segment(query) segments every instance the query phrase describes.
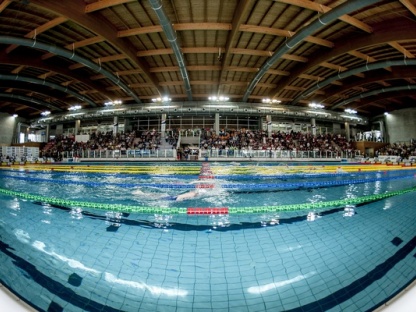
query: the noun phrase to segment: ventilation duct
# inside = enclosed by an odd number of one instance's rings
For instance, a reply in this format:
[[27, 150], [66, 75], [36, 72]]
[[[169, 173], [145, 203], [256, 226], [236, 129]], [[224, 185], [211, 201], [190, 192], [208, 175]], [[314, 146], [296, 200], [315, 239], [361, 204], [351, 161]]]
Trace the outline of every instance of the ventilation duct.
[[335, 81], [346, 78], [350, 76], [358, 74], [364, 72], [374, 70], [388, 67], [401, 66], [412, 66], [416, 65], [416, 59], [401, 59], [399, 60], [390, 60], [370, 63], [363, 66], [358, 67], [342, 72], [341, 72], [326, 79], [321, 82], [318, 82], [317, 84], [303, 92], [292, 101], [292, 105], [296, 104], [301, 98], [304, 98], [309, 96], [315, 91], [326, 86]]
[[16, 75], [6, 75], [0, 74], [0, 80], [16, 81], [20, 81], [25, 82], [41, 85], [47, 86], [54, 89], [58, 90], [71, 95], [75, 97], [81, 101], [83, 101], [89, 104], [94, 107], [98, 106], [94, 103], [94, 102], [89, 99], [88, 99], [76, 92], [72, 91], [65, 87], [39, 79], [35, 78], [27, 77]]
[[34, 103], [38, 105], [44, 106], [54, 110], [61, 111], [62, 111], [62, 109], [41, 100], [30, 98], [32, 97], [21, 96], [23, 95], [18, 95], [7, 93], [0, 93], [0, 98], [4, 98], [15, 99], [21, 100], [21, 101]]
[[350, 0], [339, 5], [328, 12], [322, 15], [316, 20], [302, 29], [289, 39], [287, 40], [285, 44], [278, 49], [261, 68], [250, 83], [243, 97], [243, 102], [247, 102], [248, 98], [257, 84], [276, 61], [280, 59], [285, 54], [306, 38], [337, 19], [342, 16], [351, 13], [381, 1], [379, 0]]
[[0, 43], [5, 44], [14, 44], [37, 49], [49, 52], [58, 55], [62, 57], [73, 61], [77, 63], [80, 63], [96, 72], [101, 74], [121, 88], [124, 92], [131, 96], [137, 103], [141, 103], [141, 101], [135, 93], [125, 84], [117, 77], [92, 61], [89, 60], [75, 54], [75, 51], [70, 51], [66, 49], [57, 47], [53, 45], [45, 43], [39, 42], [35, 39], [36, 40], [7, 36], [0, 36]]
[[159, 0], [149, 0], [150, 5], [155, 12], [158, 18], [164, 32], [167, 38], [170, 43], [179, 66], [180, 72], [183, 80], [186, 93], [189, 101], [192, 101], [192, 94], [190, 82], [183, 56], [177, 41], [176, 31], [173, 29], [171, 21], [168, 19], [161, 3]]
[[338, 107], [346, 105], [358, 99], [362, 99], [370, 96], [377, 95], [381, 93], [383, 93], [399, 91], [416, 90], [416, 85], [408, 85], [404, 86], [398, 86], [373, 90], [368, 92], [362, 93], [360, 95], [352, 97], [339, 103], [334, 104], [331, 109], [334, 109]]

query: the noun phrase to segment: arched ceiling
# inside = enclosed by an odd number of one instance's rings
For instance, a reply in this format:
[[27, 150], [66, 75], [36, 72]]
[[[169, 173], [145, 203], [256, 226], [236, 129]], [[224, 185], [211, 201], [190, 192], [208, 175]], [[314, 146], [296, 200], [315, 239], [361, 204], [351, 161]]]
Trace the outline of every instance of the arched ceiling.
[[332, 1], [286, 0], [98, 0], [51, 1], [47, 0], [3, 0], [0, 4], [0, 112], [15, 113], [30, 119], [37, 118], [44, 109], [57, 114], [76, 104], [85, 108], [102, 107], [106, 101], [121, 99], [126, 105], [151, 103], [152, 98], [167, 96], [175, 102], [206, 102], [209, 96], [222, 95], [229, 97], [231, 101], [262, 105], [262, 100], [267, 98], [281, 101], [281, 105], [307, 106], [311, 102], [319, 102], [327, 108], [342, 112], [345, 108], [356, 109], [361, 115], [372, 117], [387, 111], [414, 106], [416, 99], [416, 0], [385, 1], [365, 0]]

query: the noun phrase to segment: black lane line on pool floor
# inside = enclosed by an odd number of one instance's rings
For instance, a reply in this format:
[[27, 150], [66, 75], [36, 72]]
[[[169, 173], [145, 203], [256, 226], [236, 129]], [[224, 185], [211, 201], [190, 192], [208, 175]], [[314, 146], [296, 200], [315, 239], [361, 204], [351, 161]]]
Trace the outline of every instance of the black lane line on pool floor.
[[[341, 303], [351, 298], [362, 291], [376, 281], [382, 278], [398, 263], [414, 250], [416, 246], [416, 236], [394, 254], [383, 262], [379, 264], [373, 269], [347, 286], [317, 301], [292, 309], [285, 312], [326, 311], [337, 306]], [[119, 310], [113, 308], [102, 304], [79, 295], [73, 290], [54, 280], [41, 272], [33, 265], [27, 261], [11, 252], [12, 247], [0, 240], [0, 251], [13, 260], [13, 264], [27, 273], [30, 278], [38, 284], [63, 300], [86, 311], [92, 311], [115, 312]], [[378, 306], [391, 299], [393, 295], [377, 305]], [[3, 282], [1, 283], [9, 289], [11, 289]], [[373, 307], [367, 311], [373, 311], [375, 307]], [[23, 299], [32, 306], [38, 308], [30, 303]]]
[[[181, 231], [206, 231], [210, 232], [213, 230], [223, 232], [262, 228], [264, 228], [266, 223], [267, 227], [289, 224], [292, 224], [300, 222], [310, 222], [307, 220], [308, 214], [294, 216], [289, 218], [279, 218], [278, 222], [270, 220], [265, 221], [247, 222], [234, 223], [223, 227], [212, 225], [200, 225], [172, 222], [168, 223], [165, 228], [161, 227], [162, 223], [145, 220], [131, 220], [126, 218], [130, 215], [128, 214], [122, 213], [122, 218], [118, 219], [96, 214], [86, 211], [82, 211], [81, 214], [86, 217], [96, 220], [113, 223], [107, 226], [106, 231], [111, 232], [117, 232], [121, 225], [134, 226], [156, 229], [169, 229]], [[340, 208], [336, 208], [330, 209], [316, 213], [318, 217], [322, 217], [328, 215], [344, 211], [344, 207]], [[68, 212], [69, 212], [73, 209], [67, 207], [53, 204], [45, 204], [41, 202], [33, 202], [35, 205], [46, 206], [62, 210]], [[361, 204], [355, 205], [355, 208], [373, 203], [383, 199], [377, 199], [372, 201]]]
[[[10, 251], [15, 249], [0, 240], [0, 251], [10, 258], [15, 266], [27, 273], [27, 276], [42, 287], [63, 300], [73, 305], [86, 311], [118, 312], [121, 310], [119, 310], [92, 300], [86, 297], [77, 294], [74, 290], [51, 278], [37, 269], [34, 265]], [[40, 311], [43, 310], [29, 302], [23, 298], [26, 303]], [[16, 293], [3, 282], [1, 283], [14, 293]]]
[[[376, 281], [382, 278], [397, 264], [413, 251], [416, 246], [416, 235], [411, 240], [394, 254], [383, 262], [374, 267], [374, 269], [370, 271], [347, 286], [340, 289], [323, 298], [305, 305], [285, 311], [288, 312], [320, 311], [326, 311], [337, 306], [343, 302], [351, 298], [365, 289]], [[389, 297], [376, 306], [379, 306], [391, 299]], [[374, 311], [374, 306], [367, 311]]]

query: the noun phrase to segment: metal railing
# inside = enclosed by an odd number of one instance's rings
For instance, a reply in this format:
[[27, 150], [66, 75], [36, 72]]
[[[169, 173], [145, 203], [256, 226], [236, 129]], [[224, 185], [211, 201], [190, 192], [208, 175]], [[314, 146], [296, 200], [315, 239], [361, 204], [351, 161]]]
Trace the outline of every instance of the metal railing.
[[[252, 150], [212, 149], [208, 150], [200, 149], [198, 155], [193, 155], [183, 156], [181, 160], [186, 160], [227, 159], [231, 160], [236, 159], [249, 159], [253, 158], [267, 160], [280, 159], [288, 159], [286, 160], [297, 159], [354, 159], [361, 158], [359, 151], [342, 152], [338, 151], [300, 151], [278, 150]], [[177, 160], [177, 153], [175, 149], [150, 150], [146, 149], [132, 150], [86, 150], [62, 152], [61, 157], [66, 160], [75, 159], [112, 159], [116, 160], [123, 159], [130, 160], [135, 159], [139, 160], [144, 159], [149, 160], [156, 159]]]
[[345, 158], [350, 159], [360, 157], [359, 151], [355, 152], [323, 151], [300, 151], [278, 150], [233, 150], [231, 149], [227, 150], [215, 149], [210, 150], [201, 150], [199, 156], [203, 158], [262, 158], [266, 160], [269, 159], [294, 159], [292, 158], [301, 159], [328, 159]]
[[176, 159], [176, 150], [172, 149], [156, 150], [143, 149], [133, 150], [127, 149], [129, 150], [88, 150], [72, 151], [62, 152], [62, 158], [67, 159], [79, 158], [96, 159], [129, 159], [134, 158], [141, 159], [145, 158], [150, 159], [160, 159], [158, 158], [172, 159], [172, 158]]

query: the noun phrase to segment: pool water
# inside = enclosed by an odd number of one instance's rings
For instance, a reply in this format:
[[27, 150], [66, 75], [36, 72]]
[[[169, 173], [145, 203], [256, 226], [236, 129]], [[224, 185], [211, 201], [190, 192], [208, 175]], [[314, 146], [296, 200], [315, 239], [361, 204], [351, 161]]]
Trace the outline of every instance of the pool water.
[[[14, 191], [12, 195], [6, 192], [0, 193], [0, 282], [40, 311], [371, 311], [396, 294], [415, 279], [416, 265], [416, 211], [414, 207], [416, 193], [412, 191], [366, 201], [358, 205], [332, 206], [317, 208], [313, 204], [414, 189], [416, 185], [415, 172], [412, 168], [335, 166], [310, 164], [303, 166], [213, 163], [184, 165], [167, 164], [113, 165], [21, 167], [1, 168], [0, 173], [0, 189]], [[145, 213], [107, 209], [120, 206], [165, 208], [164, 212], [193, 207], [230, 207], [230, 214], [192, 215], [182, 213]], [[176, 201], [178, 195], [195, 191], [196, 197]], [[106, 209], [86, 208], [83, 203], [102, 203]], [[253, 213], [253, 208], [265, 207], [264, 213]], [[63, 204], [56, 204], [51, 198], [63, 198]], [[300, 205], [293, 209], [281, 209], [286, 205]], [[231, 213], [236, 206], [241, 213]], [[38, 200], [24, 194], [40, 196]], [[72, 207], [71, 202], [82, 203]]]

